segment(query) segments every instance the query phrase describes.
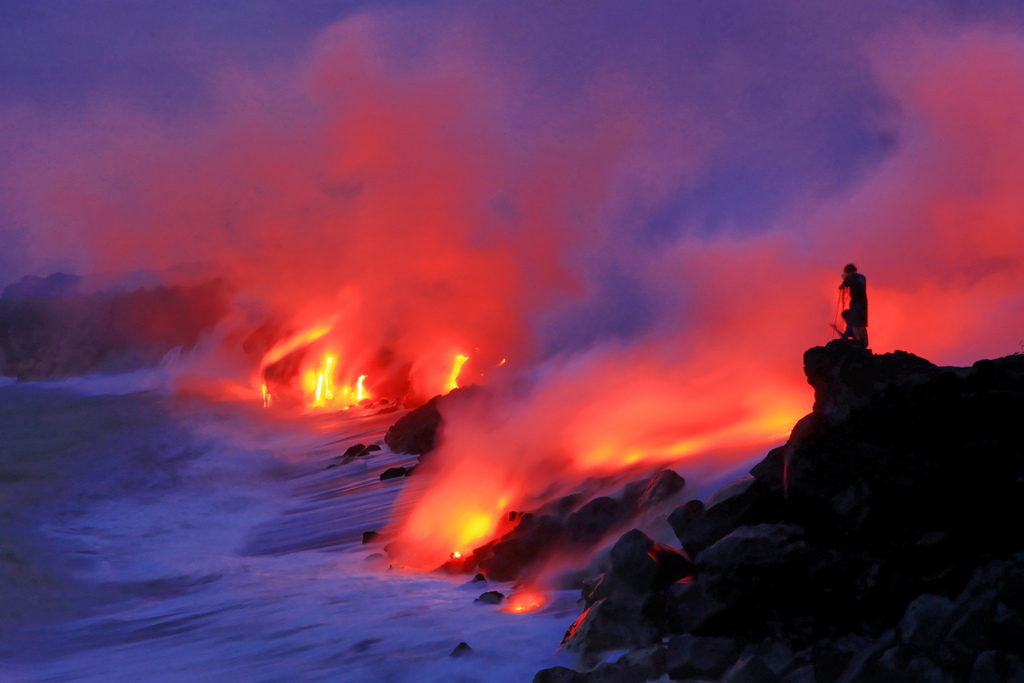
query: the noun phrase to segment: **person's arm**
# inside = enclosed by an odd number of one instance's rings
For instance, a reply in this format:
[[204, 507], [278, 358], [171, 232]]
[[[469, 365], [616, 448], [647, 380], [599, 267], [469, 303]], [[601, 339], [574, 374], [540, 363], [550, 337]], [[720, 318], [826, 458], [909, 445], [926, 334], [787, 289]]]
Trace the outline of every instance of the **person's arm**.
[[846, 331], [840, 330], [836, 324], [830, 322], [829, 325], [840, 335], [840, 339], [845, 340], [850, 337], [852, 337], [852, 332], [848, 332]]

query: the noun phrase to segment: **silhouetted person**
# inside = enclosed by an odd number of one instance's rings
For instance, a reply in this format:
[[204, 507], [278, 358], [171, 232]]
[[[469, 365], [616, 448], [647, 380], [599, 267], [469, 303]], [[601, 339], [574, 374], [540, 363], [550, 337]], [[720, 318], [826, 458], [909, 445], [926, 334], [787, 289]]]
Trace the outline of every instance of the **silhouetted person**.
[[841, 333], [842, 339], [851, 339], [865, 349], [868, 345], [868, 337], [866, 328], [868, 323], [868, 308], [866, 292], [866, 279], [862, 274], [858, 273], [855, 265], [851, 263], [844, 266], [843, 281], [839, 286], [839, 290], [848, 289], [850, 300], [848, 309], [842, 312], [842, 316], [846, 324], [846, 329]]

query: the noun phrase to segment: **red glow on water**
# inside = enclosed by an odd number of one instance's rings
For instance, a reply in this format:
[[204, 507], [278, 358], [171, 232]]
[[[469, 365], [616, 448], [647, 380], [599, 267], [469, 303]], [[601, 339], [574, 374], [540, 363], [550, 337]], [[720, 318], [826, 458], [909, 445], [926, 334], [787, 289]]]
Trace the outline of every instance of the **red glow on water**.
[[520, 590], [515, 592], [507, 598], [503, 606], [502, 611], [514, 614], [529, 613], [543, 608], [548, 602], [547, 596], [543, 593], [531, 590]]

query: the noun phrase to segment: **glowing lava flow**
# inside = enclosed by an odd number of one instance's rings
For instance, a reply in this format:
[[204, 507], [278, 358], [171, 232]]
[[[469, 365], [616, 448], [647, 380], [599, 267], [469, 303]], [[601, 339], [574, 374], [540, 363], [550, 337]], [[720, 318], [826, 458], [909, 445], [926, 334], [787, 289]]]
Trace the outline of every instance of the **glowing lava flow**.
[[464, 364], [469, 359], [468, 356], [462, 355], [460, 354], [455, 357], [452, 371], [446, 386], [446, 393], [458, 388], [458, 377]]
[[272, 404], [272, 395], [268, 390], [267, 385], [265, 382], [262, 384], [263, 404], [263, 408], [269, 408]]
[[527, 590], [511, 594], [502, 610], [508, 613], [523, 613], [535, 611], [543, 607], [547, 602], [547, 598], [542, 594]]
[[333, 392], [331, 391], [330, 384], [331, 371], [333, 363], [333, 357], [326, 355], [321, 371], [310, 373], [310, 377], [309, 382], [313, 391], [314, 397], [311, 403], [311, 407], [321, 407], [325, 406], [327, 402], [333, 399]]
[[369, 398], [369, 393], [365, 385], [367, 375], [363, 374], [358, 377], [357, 384], [354, 389], [347, 385], [341, 386], [339, 395], [332, 386], [332, 373], [335, 365], [333, 356], [326, 356], [319, 370], [309, 371], [306, 376], [306, 385], [308, 393], [307, 406], [312, 409], [330, 407], [335, 401], [335, 396], [338, 395], [337, 409], [348, 409], [358, 404], [365, 399]]

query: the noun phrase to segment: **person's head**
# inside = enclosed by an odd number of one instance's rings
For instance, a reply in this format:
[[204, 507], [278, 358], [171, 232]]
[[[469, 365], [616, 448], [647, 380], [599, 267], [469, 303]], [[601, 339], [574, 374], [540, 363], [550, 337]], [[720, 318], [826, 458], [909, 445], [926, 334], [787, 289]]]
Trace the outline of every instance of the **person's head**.
[[849, 275], [858, 271], [856, 267], [853, 263], [849, 263], [843, 268], [844, 275]]

